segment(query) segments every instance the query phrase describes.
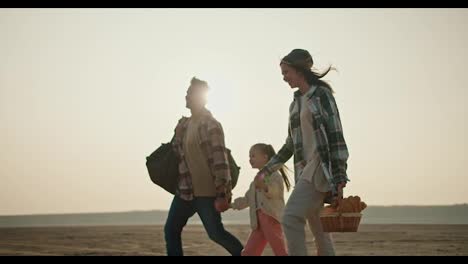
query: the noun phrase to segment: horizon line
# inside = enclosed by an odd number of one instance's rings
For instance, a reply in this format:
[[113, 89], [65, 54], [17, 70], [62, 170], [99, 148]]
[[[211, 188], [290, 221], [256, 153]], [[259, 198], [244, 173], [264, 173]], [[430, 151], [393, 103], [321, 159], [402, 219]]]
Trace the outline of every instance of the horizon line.
[[[62, 215], [67, 215], [90, 214], [98, 214], [133, 213], [139, 213], [159, 211], [164, 212], [168, 212], [169, 208], [167, 209], [159, 209], [139, 210], [135, 210], [113, 211], [102, 211], [96, 212], [98, 211], [82, 212], [65, 212], [61, 213], [55, 212], [44, 213], [16, 214], [0, 214], [0, 217], [29, 216], [39, 216]], [[409, 204], [407, 205], [368, 205], [368, 209], [370, 207], [441, 207], [464, 206], [468, 206], [468, 203], [457, 203], [453, 204], [444, 204], [422, 205]]]

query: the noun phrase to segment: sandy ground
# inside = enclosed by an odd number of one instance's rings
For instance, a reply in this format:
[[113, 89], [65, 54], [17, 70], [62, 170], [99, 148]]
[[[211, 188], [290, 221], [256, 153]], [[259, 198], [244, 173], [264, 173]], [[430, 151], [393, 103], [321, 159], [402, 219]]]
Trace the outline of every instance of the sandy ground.
[[[107, 226], [85, 227], [48, 227], [26, 228], [0, 228], [0, 255], [165, 255], [165, 243], [163, 233], [163, 226], [156, 225], [152, 226]], [[361, 225], [357, 233], [333, 233], [337, 255], [468, 255], [468, 225]], [[228, 255], [226, 251], [208, 238], [202, 226], [196, 225], [188, 225], [183, 232], [183, 239], [185, 255]], [[227, 225], [226, 229], [235, 235], [244, 243], [248, 237], [251, 228], [246, 225]], [[310, 256], [315, 254], [315, 247], [311, 233], [307, 229], [307, 242]], [[268, 245], [263, 255], [274, 255]]]

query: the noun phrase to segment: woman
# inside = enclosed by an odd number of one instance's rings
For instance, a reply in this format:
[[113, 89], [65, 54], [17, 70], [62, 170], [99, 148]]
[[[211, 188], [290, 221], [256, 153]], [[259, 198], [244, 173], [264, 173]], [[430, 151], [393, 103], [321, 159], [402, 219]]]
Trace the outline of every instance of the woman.
[[257, 187], [274, 172], [278, 169], [294, 155], [295, 179], [295, 187], [285, 207], [282, 223], [290, 255], [307, 255], [304, 227], [307, 219], [314, 237], [318, 255], [335, 255], [333, 243], [330, 234], [323, 232], [319, 216], [320, 211], [324, 203], [332, 203], [339, 196], [349, 180], [346, 173], [347, 166], [348, 152], [344, 138], [338, 110], [331, 86], [320, 79], [331, 70], [331, 66], [321, 74], [312, 70], [313, 59], [307, 50], [295, 49], [282, 59], [280, 65], [284, 81], [288, 83], [291, 88], [299, 88], [294, 94], [294, 99], [290, 106], [290, 113], [288, 135], [286, 142], [280, 150], [265, 166], [257, 175], [256, 182]]

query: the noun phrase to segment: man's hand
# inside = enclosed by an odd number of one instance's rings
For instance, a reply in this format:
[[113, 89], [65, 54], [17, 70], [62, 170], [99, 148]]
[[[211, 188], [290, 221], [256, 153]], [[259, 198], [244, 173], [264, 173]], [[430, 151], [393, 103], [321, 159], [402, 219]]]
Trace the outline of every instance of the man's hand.
[[227, 198], [225, 197], [217, 197], [215, 200], [214, 205], [216, 210], [221, 213], [229, 209], [230, 207], [230, 205]]

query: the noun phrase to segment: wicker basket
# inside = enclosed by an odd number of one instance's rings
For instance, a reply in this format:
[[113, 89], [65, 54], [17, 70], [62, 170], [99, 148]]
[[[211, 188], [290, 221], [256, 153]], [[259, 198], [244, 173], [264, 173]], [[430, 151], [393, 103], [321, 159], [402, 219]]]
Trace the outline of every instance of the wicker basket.
[[360, 222], [362, 215], [361, 213], [341, 213], [337, 212], [332, 214], [321, 215], [320, 218], [322, 226], [324, 232], [357, 232]]

